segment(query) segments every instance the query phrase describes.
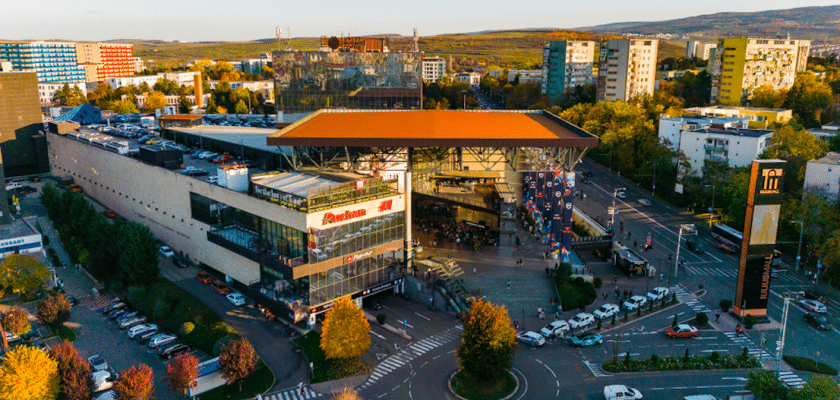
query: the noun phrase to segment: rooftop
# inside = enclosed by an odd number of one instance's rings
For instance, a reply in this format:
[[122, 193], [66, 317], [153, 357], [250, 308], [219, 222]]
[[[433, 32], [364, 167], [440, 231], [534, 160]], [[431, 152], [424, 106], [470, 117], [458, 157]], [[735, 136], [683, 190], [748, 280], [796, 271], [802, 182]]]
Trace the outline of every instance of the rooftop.
[[715, 106], [697, 107], [687, 108], [683, 110], [689, 112], [695, 111], [699, 112], [701, 110], [712, 110], [716, 109], [723, 110], [751, 111], [760, 112], [783, 112], [788, 111], [788, 109], [774, 108], [748, 107], [733, 106], [723, 105], [713, 105]]
[[167, 130], [184, 133], [236, 144], [240, 144], [249, 148], [258, 149], [274, 153], [282, 152], [289, 154], [290, 152], [288, 148], [267, 145], [266, 138], [279, 132], [279, 129], [231, 126], [205, 125], [199, 125], [192, 127], [168, 127]]
[[748, 129], [734, 128], [726, 129], [715, 127], [708, 127], [706, 128], [702, 128], [689, 131], [694, 133], [717, 134], [736, 136], [743, 136], [755, 138], [773, 134], [773, 130], [757, 129]]
[[270, 188], [282, 192], [305, 198], [312, 194], [323, 192], [344, 183], [325, 177], [298, 172], [283, 172], [279, 173], [271, 173], [259, 175], [252, 175], [251, 180], [254, 184]]
[[168, 115], [162, 116], [158, 119], [163, 120], [188, 120], [190, 121], [199, 120], [203, 117], [200, 115], [195, 115], [179, 114], [177, 115]]
[[359, 147], [382, 146], [413, 147], [596, 147], [599, 141], [597, 137], [554, 115], [543, 111], [457, 111], [427, 110], [420, 111], [386, 110], [320, 110], [267, 137], [267, 144], [271, 146], [340, 146]]
[[36, 217], [31, 217], [19, 218], [13, 216], [11, 223], [4, 225], [0, 225], [0, 240], [12, 239], [27, 236], [40, 234], [33, 225], [38, 222]]
[[815, 163], [832, 165], [836, 165], [840, 164], [840, 153], [836, 152], [828, 152], [823, 158], [817, 159], [809, 161], [809, 163]]

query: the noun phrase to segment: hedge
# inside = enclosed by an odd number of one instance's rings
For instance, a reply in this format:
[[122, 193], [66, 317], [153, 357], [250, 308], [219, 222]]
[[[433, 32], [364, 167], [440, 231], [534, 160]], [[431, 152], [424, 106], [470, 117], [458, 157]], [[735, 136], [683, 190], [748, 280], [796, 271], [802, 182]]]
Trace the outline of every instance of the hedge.
[[826, 364], [818, 362], [815, 360], [803, 357], [798, 357], [786, 355], [782, 357], [785, 362], [795, 369], [805, 371], [818, 373], [835, 376], [838, 375], [838, 371], [834, 368]]
[[562, 305], [564, 311], [575, 309], [592, 304], [597, 297], [597, 293], [593, 284], [584, 280], [581, 278], [573, 280], [563, 276], [557, 276], [554, 278], [558, 297]]
[[602, 364], [603, 369], [610, 372], [630, 372], [653, 371], [686, 370], [721, 369], [756, 368], [761, 366], [758, 359], [748, 354], [743, 354], [736, 356], [727, 355], [721, 356], [718, 352], [714, 352], [707, 356], [687, 356], [660, 358], [655, 354], [649, 358], [642, 360], [638, 360], [626, 358], [622, 360], [611, 360]]

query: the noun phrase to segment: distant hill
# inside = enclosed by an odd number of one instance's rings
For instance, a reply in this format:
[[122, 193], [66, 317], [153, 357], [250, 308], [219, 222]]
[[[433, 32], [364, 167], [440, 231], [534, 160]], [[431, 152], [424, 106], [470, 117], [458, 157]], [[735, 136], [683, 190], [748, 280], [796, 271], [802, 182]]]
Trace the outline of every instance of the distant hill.
[[711, 14], [671, 20], [650, 22], [628, 22], [576, 28], [585, 31], [606, 34], [634, 33], [644, 35], [652, 35], [658, 33], [680, 34], [711, 39], [721, 37], [756, 36], [768, 37], [785, 36], [790, 34], [791, 38], [812, 40], [818, 42], [834, 42], [840, 39], [840, 5], [819, 7], [806, 7], [789, 9], [739, 13], [731, 12]]

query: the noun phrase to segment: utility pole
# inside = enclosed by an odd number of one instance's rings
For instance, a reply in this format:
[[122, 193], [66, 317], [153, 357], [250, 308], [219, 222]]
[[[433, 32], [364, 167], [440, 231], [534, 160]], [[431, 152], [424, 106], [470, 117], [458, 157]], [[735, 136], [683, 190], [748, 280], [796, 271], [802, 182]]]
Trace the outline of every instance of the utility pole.
[[616, 204], [617, 192], [626, 190], [626, 189], [622, 187], [623, 188], [618, 188], [614, 189], [614, 192], [612, 206], [612, 210], [610, 222], [609, 229], [612, 233], [614, 231], [613, 227], [614, 223], [616, 210], [615, 208]]
[[713, 190], [713, 194], [710, 211], [709, 222], [709, 226], [711, 229], [713, 222], [714, 210], [714, 206], [716, 191], [716, 187], [715, 185], [703, 185], [707, 187], [712, 186]]
[[798, 270], [800, 266], [801, 254], [801, 249], [802, 239], [804, 228], [804, 222], [800, 220], [795, 220], [797, 221], [791, 221], [791, 223], [799, 223], [800, 225], [799, 239], [796, 260], [796, 267]]
[[678, 277], [679, 256], [681, 245], [681, 237], [684, 229], [694, 228], [694, 224], [681, 224], [679, 230], [677, 246], [676, 255], [674, 261], [675, 265], [674, 272], [674, 278], [677, 279]]
[[789, 310], [790, 298], [786, 296], [784, 299], [784, 303], [782, 316], [781, 331], [779, 346], [777, 353], [778, 362], [777, 371], [777, 376], [780, 372], [781, 366], [784, 348], [785, 339], [787, 322], [788, 312]]

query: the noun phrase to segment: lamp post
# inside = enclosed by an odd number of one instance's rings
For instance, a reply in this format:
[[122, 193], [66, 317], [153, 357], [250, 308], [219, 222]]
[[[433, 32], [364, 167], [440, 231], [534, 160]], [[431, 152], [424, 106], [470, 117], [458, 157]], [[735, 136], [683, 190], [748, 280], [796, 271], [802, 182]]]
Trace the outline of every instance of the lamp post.
[[466, 95], [467, 91], [465, 90], [461, 91], [461, 92], [463, 96], [463, 109], [466, 110]]
[[674, 272], [674, 279], [678, 278], [678, 270], [679, 256], [681, 245], [681, 238], [683, 231], [689, 229], [694, 228], [694, 224], [681, 224], [679, 230], [677, 246], [676, 255], [674, 261], [675, 265]]
[[804, 229], [804, 222], [801, 220], [794, 220], [796, 221], [791, 221], [791, 223], [799, 223], [800, 225], [799, 239], [796, 260], [796, 268], [799, 269], [800, 265], [801, 255], [801, 251], [802, 237]]
[[777, 352], [778, 362], [777, 371], [777, 375], [780, 373], [786, 333], [788, 311], [789, 311], [790, 298], [785, 295], [783, 311], [782, 315], [781, 332], [778, 351]]
[[706, 187], [711, 186], [713, 189], [713, 194], [711, 206], [710, 211], [709, 222], [709, 226], [711, 229], [712, 225], [714, 212], [714, 206], [716, 191], [716, 186], [714, 185], [703, 185]]
[[627, 189], [623, 188], [618, 188], [614, 189], [614, 192], [612, 204], [612, 210], [609, 229], [613, 231], [614, 220], [615, 212], [616, 200], [618, 191], [622, 191]]

